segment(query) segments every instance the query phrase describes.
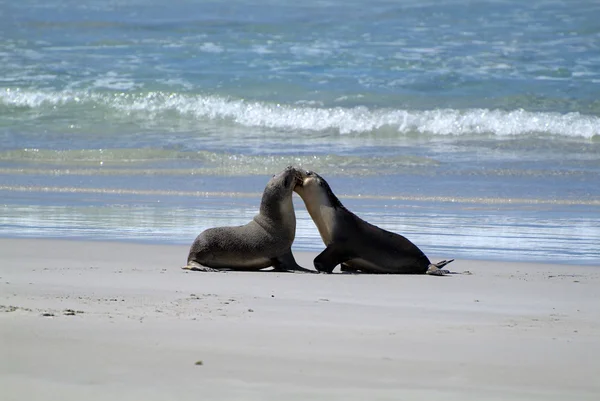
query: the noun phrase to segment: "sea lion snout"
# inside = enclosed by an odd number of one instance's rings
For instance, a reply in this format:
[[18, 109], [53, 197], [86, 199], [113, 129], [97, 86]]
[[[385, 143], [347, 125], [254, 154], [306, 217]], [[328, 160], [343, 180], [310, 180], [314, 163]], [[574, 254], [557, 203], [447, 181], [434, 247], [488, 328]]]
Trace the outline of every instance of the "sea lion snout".
[[290, 165], [291, 166], [287, 166], [281, 174], [285, 176], [285, 187], [291, 187], [292, 191], [298, 186], [302, 186], [303, 182], [303, 171]]
[[297, 186], [298, 182], [298, 170], [292, 166], [288, 166], [278, 174], [273, 175], [268, 184], [268, 187], [272, 187], [274, 188], [279, 187], [286, 190], [290, 189], [293, 190]]
[[321, 185], [322, 181], [320, 176], [315, 172], [311, 170], [306, 170], [303, 175], [303, 185], [306, 186], [310, 184], [314, 184]]
[[295, 169], [295, 174], [296, 186], [303, 186], [304, 182], [305, 174], [306, 176], [306, 171], [301, 169]]

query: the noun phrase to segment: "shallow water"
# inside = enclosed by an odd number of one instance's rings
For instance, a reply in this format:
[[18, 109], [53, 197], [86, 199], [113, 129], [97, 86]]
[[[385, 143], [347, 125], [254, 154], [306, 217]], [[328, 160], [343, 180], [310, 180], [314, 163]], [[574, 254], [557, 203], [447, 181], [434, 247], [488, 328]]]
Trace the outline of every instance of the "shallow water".
[[[600, 5], [594, 1], [475, 2], [359, 1], [344, 2], [308, 1], [296, 4], [267, 1], [180, 1], [167, 6], [158, 1], [68, 2], [26, 1], [0, 5], [0, 236], [67, 237], [188, 243], [205, 227], [246, 223], [257, 211], [261, 192], [270, 176], [290, 164], [312, 169], [325, 176], [345, 204], [366, 220], [405, 235], [431, 255], [480, 259], [554, 261], [578, 264], [598, 263], [600, 228], [600, 66]], [[320, 250], [323, 246], [300, 200], [295, 249]]]

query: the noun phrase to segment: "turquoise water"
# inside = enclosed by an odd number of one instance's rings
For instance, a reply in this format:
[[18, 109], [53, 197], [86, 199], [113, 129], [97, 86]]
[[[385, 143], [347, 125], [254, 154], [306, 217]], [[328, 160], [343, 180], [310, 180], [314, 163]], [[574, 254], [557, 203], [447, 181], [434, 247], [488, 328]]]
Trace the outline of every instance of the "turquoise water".
[[[270, 176], [290, 164], [312, 169], [325, 176], [344, 203], [364, 219], [409, 237], [427, 253], [444, 257], [598, 264], [600, 236], [600, 54], [600, 3], [593, 1], [408, 1], [227, 1], [93, 1], [26, 1], [0, 3], [0, 235], [10, 237], [59, 237], [187, 244], [205, 227], [244, 224], [256, 213], [261, 192]], [[298, 229], [294, 249], [319, 251], [323, 246], [301, 202], [297, 199]]]

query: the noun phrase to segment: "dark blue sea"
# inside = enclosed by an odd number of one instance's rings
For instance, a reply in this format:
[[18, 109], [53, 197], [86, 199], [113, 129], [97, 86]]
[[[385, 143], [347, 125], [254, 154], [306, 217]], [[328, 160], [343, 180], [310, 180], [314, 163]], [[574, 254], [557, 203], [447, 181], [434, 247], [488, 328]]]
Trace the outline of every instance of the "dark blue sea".
[[[596, 0], [532, 0], [448, 1], [402, 0], [290, 1], [24, 0], [0, 2], [0, 237], [67, 238], [189, 244], [200, 231], [212, 226], [245, 224], [257, 212], [262, 191], [270, 176], [291, 164], [320, 172], [347, 207], [371, 223], [405, 235], [431, 256], [457, 258], [600, 264], [600, 3]], [[296, 196], [297, 232], [293, 249], [319, 251], [324, 246], [300, 199]]]

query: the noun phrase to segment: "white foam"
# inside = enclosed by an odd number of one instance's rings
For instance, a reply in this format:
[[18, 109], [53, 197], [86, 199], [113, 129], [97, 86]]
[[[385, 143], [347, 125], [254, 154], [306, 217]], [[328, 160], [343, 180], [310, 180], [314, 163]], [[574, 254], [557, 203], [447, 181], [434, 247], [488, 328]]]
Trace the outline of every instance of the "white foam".
[[544, 134], [576, 138], [590, 138], [600, 135], [600, 118], [575, 112], [564, 114], [552, 112], [531, 112], [520, 109], [511, 111], [480, 109], [457, 110], [453, 109], [417, 110], [371, 109], [364, 107], [345, 108], [341, 107], [326, 108], [307, 105], [288, 105], [246, 101], [215, 96], [189, 95], [174, 93], [152, 92], [145, 94], [125, 93], [103, 94], [80, 91], [49, 92], [39, 91], [25, 91], [5, 89], [0, 92], [0, 104], [34, 108], [46, 106], [59, 106], [74, 103], [90, 102], [112, 108], [117, 112], [131, 112], [148, 113], [148, 119], [165, 119], [162, 113], [175, 111], [181, 115], [188, 115], [195, 119], [227, 120], [245, 127], [261, 127], [285, 130], [336, 131], [341, 134], [360, 133], [373, 133], [383, 129], [387, 132], [395, 131], [402, 135], [416, 133], [447, 136], [474, 135], [494, 135], [503, 137], [533, 134]]
[[118, 76], [114, 73], [111, 72], [99, 77], [93, 81], [92, 86], [95, 88], [103, 88], [122, 91], [135, 89], [141, 86], [140, 84], [136, 84], [134, 81], [121, 76]]
[[50, 93], [39, 91], [24, 91], [8, 88], [0, 92], [0, 103], [11, 106], [37, 108], [44, 104], [56, 105], [59, 104], [64, 103], [70, 100], [73, 101], [76, 96], [70, 95], [66, 95], [63, 93]]
[[222, 47], [214, 43], [210, 42], [205, 42], [207, 43], [203, 43], [200, 47], [200, 50], [205, 52], [212, 53], [221, 53], [225, 50]]
[[186, 90], [190, 90], [194, 88], [194, 85], [188, 81], [184, 79], [180, 78], [169, 78], [165, 79], [158, 79], [155, 81], [169, 86], [170, 87], [174, 87], [179, 86], [186, 89]]
[[530, 112], [523, 110], [508, 111], [481, 109], [458, 110], [444, 109], [421, 111], [382, 109], [371, 110], [364, 107], [344, 108], [340, 107], [330, 108], [301, 107], [234, 100], [212, 97], [199, 97], [193, 99], [172, 96], [159, 105], [137, 104], [136, 109], [144, 108], [149, 106], [153, 109], [162, 108], [191, 114], [201, 118], [215, 118], [230, 119], [243, 126], [316, 131], [335, 130], [342, 134], [372, 132], [384, 128], [391, 128], [402, 134], [417, 132], [438, 135], [492, 134], [500, 136], [514, 136], [531, 133], [542, 133], [561, 136], [590, 138], [600, 134], [600, 118], [576, 113], [563, 114], [544, 112]]

